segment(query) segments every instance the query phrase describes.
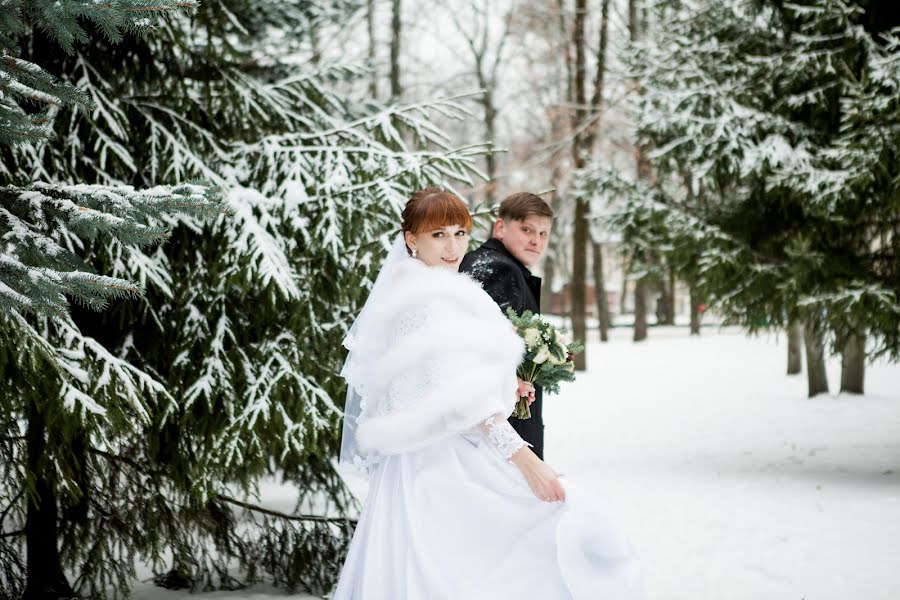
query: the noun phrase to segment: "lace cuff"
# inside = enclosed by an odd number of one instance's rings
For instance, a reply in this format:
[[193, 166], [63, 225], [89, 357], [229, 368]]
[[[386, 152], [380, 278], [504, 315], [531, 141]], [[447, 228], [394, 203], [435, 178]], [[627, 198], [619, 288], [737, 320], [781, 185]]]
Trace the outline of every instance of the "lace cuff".
[[488, 442], [497, 449], [504, 458], [508, 460], [514, 454], [522, 447], [531, 445], [524, 441], [515, 430], [503, 416], [498, 414], [488, 418], [481, 422], [479, 427], [484, 434]]

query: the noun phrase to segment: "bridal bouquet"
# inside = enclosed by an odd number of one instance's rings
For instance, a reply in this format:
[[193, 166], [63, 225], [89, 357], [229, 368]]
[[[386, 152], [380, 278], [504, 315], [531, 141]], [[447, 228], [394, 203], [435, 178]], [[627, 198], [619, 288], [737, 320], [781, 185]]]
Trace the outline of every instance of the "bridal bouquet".
[[[558, 393], [560, 381], [574, 381], [574, 355], [584, 350], [580, 342], [570, 342], [566, 340], [561, 330], [530, 311], [526, 311], [520, 316], [510, 307], [506, 314], [519, 335], [525, 341], [526, 351], [523, 361], [517, 369], [517, 374], [521, 379], [542, 387], [548, 393]], [[514, 413], [517, 418], [526, 419], [531, 417], [527, 398], [521, 398], [518, 402]]]

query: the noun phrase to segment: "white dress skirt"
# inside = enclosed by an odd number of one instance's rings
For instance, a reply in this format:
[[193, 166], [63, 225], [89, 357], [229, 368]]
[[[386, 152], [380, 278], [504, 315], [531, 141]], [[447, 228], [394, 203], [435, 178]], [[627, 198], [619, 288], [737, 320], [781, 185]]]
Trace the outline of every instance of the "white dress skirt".
[[370, 478], [370, 488], [332, 600], [564, 600], [628, 600], [642, 598], [638, 562], [628, 542], [599, 498], [585, 495], [574, 483], [561, 478], [567, 501], [552, 503], [537, 500], [520, 471], [479, 433], [451, 435], [420, 450], [386, 457]]

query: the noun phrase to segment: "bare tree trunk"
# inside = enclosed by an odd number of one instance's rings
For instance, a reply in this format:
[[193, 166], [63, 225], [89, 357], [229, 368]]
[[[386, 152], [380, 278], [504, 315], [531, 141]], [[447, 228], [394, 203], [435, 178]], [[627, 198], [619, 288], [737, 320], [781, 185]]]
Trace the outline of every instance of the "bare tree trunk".
[[669, 309], [671, 298], [666, 279], [663, 279], [660, 283], [660, 291], [661, 293], [658, 304], [657, 317], [657, 323], [664, 325], [669, 325], [673, 324], [669, 319], [670, 314]]
[[[646, 304], [647, 290], [645, 280], [641, 279], [636, 282], [634, 294], [635, 300], [634, 341], [641, 341], [647, 339], [647, 309]], [[638, 13], [637, 0], [628, 0], [628, 12], [629, 16], [628, 27], [630, 40], [635, 43], [642, 34]], [[637, 142], [634, 147], [638, 178], [647, 181], [651, 179], [650, 165], [643, 147]]]
[[630, 267], [626, 260], [624, 265], [623, 263], [622, 278], [619, 299], [619, 308], [618, 313], [621, 315], [626, 312], [626, 300], [628, 285], [628, 272]]
[[608, 342], [608, 331], [610, 323], [609, 307], [605, 287], [605, 280], [603, 264], [603, 251], [602, 244], [592, 240], [592, 254], [594, 281], [595, 285], [598, 320], [598, 327], [601, 342]]
[[[573, 265], [571, 286], [573, 335], [577, 339], [587, 342], [586, 319], [586, 265], [587, 219], [588, 208], [585, 199], [578, 197], [575, 201], [575, 207], [573, 241]], [[585, 86], [586, 82], [585, 49], [585, 30], [586, 0], [576, 0], [576, 10], [573, 31], [573, 44], [575, 51], [575, 70], [574, 85], [575, 119], [573, 128], [577, 129], [587, 116], [585, 107], [586, 101]], [[573, 164], [576, 169], [582, 168], [585, 163], [583, 136], [576, 134], [573, 141]], [[586, 351], [575, 356], [575, 369], [580, 371], [586, 368]]]
[[668, 271], [667, 300], [665, 307], [666, 311], [666, 324], [675, 326], [675, 306], [676, 282], [674, 269], [670, 267]]
[[814, 319], [808, 319], [804, 324], [804, 343], [806, 351], [808, 383], [808, 396], [813, 397], [821, 393], [829, 393], [828, 384], [825, 366], [824, 347], [822, 326]]
[[865, 331], [855, 331], [846, 338], [842, 350], [842, 371], [840, 391], [855, 394], [864, 394], [865, 356]]
[[639, 27], [638, 4], [638, 0], [628, 0], [628, 21], [629, 37], [632, 42], [637, 41], [638, 38], [641, 32]]
[[645, 281], [641, 279], [635, 282], [634, 299], [634, 318], [633, 341], [644, 341], [647, 337], [647, 315], [646, 298], [647, 294]]
[[493, 103], [493, 81], [490, 82], [484, 81], [481, 84], [484, 91], [482, 95], [482, 100], [487, 138], [487, 140], [490, 144], [490, 151], [486, 155], [486, 167], [487, 183], [485, 189], [485, 200], [488, 205], [492, 206], [495, 199], [497, 183], [495, 178], [496, 174], [495, 135], [495, 131], [496, 109]]
[[27, 511], [25, 528], [27, 577], [23, 600], [51, 600], [75, 596], [62, 569], [58, 547], [58, 513], [55, 487], [45, 474], [47, 460], [45, 456], [46, 446], [46, 424], [44, 416], [32, 400], [28, 404], [27, 455], [28, 469], [35, 478], [34, 489], [27, 496]]
[[[601, 6], [599, 27], [600, 31], [599, 44], [596, 57], [596, 67], [591, 104], [594, 114], [587, 128], [584, 143], [584, 152], [592, 152], [598, 132], [603, 106], [603, 98], [606, 64], [606, 53], [608, 45], [609, 0], [602, 0]], [[595, 289], [596, 300], [598, 311], [598, 326], [601, 342], [607, 342], [610, 321], [608, 299], [606, 295], [602, 244], [598, 241], [592, 239], [592, 253]]]
[[390, 50], [390, 73], [391, 95], [392, 99], [399, 99], [402, 93], [400, 82], [399, 62], [401, 35], [401, 0], [392, 0], [392, 34]]
[[[553, 220], [548, 246], [544, 261], [543, 278], [541, 289], [541, 305], [542, 311], [547, 311], [552, 305], [553, 288], [557, 271], [557, 263], [559, 247], [559, 242], [557, 238], [559, 218]], [[559, 191], [559, 187], [562, 176], [562, 168], [557, 158], [552, 171], [552, 181], [555, 188], [550, 201], [552, 211], [555, 215], [559, 214], [562, 201]], [[558, 131], [562, 125], [559, 119], [554, 119], [553, 124], [554, 131]], [[561, 306], [558, 314], [565, 314], [565, 306]]]
[[375, 36], [374, 15], [375, 9], [374, 4], [374, 0], [367, 0], [367, 9], [366, 16], [368, 39], [368, 48], [367, 55], [369, 67], [371, 70], [369, 86], [369, 94], [372, 99], [377, 99], [377, 89], [378, 75], [375, 68], [376, 48]]
[[690, 287], [690, 333], [692, 335], [700, 335], [700, 310], [701, 300], [692, 284]]
[[312, 53], [309, 61], [314, 65], [319, 65], [322, 57], [318, 32], [314, 27], [310, 32], [310, 41]]
[[552, 305], [552, 288], [555, 276], [555, 259], [549, 252], [544, 261], [543, 275], [541, 287], [541, 295], [540, 302], [541, 312], [549, 312]]
[[571, 104], [574, 100], [574, 81], [572, 51], [571, 44], [568, 43], [568, 37], [565, 20], [566, 9], [564, 0], [557, 0], [558, 21], [561, 39], [567, 40], [567, 42], [564, 47], [564, 61], [566, 73], [566, 100]]
[[498, 71], [504, 55], [504, 49], [509, 33], [510, 13], [504, 20], [504, 26], [491, 57], [492, 19], [490, 2], [473, 2], [472, 7], [476, 21], [475, 25], [458, 19], [456, 13], [452, 11], [451, 16], [458, 31], [466, 41], [474, 62], [474, 74], [482, 91], [481, 100], [484, 117], [486, 139], [491, 146], [485, 157], [487, 181], [485, 188], [485, 201], [492, 206], [496, 193], [497, 158], [495, 153], [496, 141], [496, 122], [497, 110], [494, 101], [498, 78]]
[[600, 22], [599, 26], [600, 34], [598, 49], [596, 57], [596, 70], [594, 78], [594, 86], [590, 104], [590, 108], [594, 114], [586, 126], [583, 136], [583, 147], [585, 152], [592, 152], [599, 128], [602, 109], [606, 64], [606, 51], [608, 44], [608, 34], [609, 0], [603, 0], [601, 6]]
[[[628, 4], [629, 16], [629, 24], [628, 22], [630, 40], [634, 42], [644, 35], [646, 30], [645, 23], [638, 22], [638, 9], [637, 4], [638, 0], [629, 0]], [[638, 142], [635, 146], [635, 154], [638, 177], [646, 181], [652, 181], [652, 172], [650, 163], [646, 156], [645, 148]], [[641, 92], [640, 87], [636, 85], [636, 90], [639, 95]]]
[[788, 337], [788, 359], [787, 374], [792, 375], [801, 373], [802, 369], [802, 361], [801, 356], [803, 340], [803, 327], [801, 323], [797, 321], [790, 321], [787, 329]]
[[[586, 251], [587, 241], [586, 228], [587, 204], [583, 199], [577, 198], [575, 209], [575, 223], [573, 239], [573, 265], [571, 286], [573, 335], [577, 339], [587, 342], [586, 317]], [[575, 370], [586, 370], [586, 352], [580, 352], [575, 359]]]

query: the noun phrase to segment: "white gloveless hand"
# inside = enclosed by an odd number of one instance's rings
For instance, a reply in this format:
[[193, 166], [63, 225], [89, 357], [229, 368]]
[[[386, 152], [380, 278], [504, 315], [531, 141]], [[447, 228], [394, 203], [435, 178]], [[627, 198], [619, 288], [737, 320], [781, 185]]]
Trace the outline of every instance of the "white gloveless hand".
[[544, 462], [528, 447], [522, 447], [510, 458], [511, 462], [518, 467], [525, 477], [531, 490], [539, 500], [548, 502], [565, 501], [566, 497], [564, 489], [555, 471]]
[[517, 391], [517, 399], [527, 397], [529, 405], [534, 402], [535, 398], [534, 384], [525, 381], [517, 377], [518, 386]]

